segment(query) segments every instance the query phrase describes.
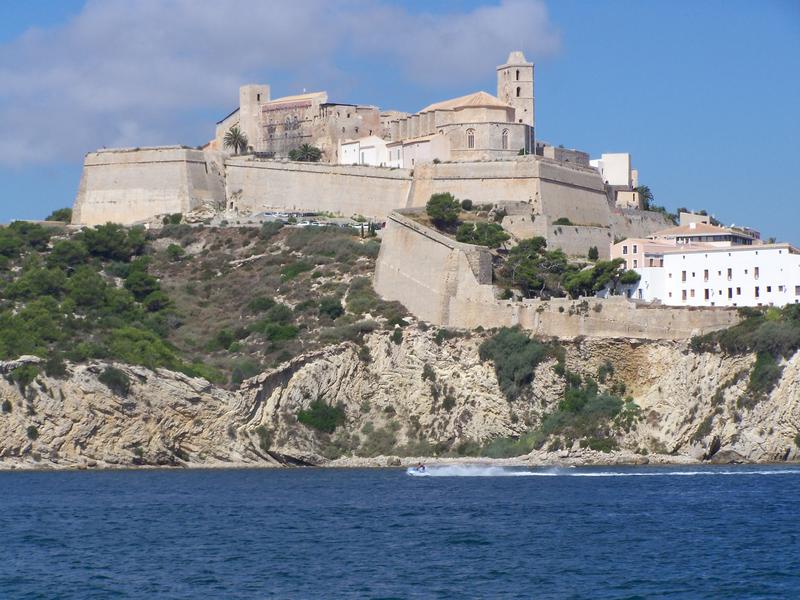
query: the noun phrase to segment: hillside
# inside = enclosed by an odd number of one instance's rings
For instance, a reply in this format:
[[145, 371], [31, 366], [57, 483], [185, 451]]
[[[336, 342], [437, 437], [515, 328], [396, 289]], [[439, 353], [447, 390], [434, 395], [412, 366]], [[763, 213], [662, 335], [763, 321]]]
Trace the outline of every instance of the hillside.
[[383, 457], [519, 457], [535, 462], [796, 460], [800, 446], [800, 316], [794, 308], [753, 313], [735, 329], [687, 342], [636, 342], [610, 339], [532, 340], [520, 330], [455, 331], [431, 327], [406, 315], [401, 306], [379, 300], [369, 282], [380, 243], [337, 228], [214, 228], [173, 224], [151, 232], [107, 226], [76, 232], [17, 223], [0, 231], [2, 302], [0, 306], [0, 465], [38, 467], [165, 465], [201, 466], [306, 464], [387, 464]]

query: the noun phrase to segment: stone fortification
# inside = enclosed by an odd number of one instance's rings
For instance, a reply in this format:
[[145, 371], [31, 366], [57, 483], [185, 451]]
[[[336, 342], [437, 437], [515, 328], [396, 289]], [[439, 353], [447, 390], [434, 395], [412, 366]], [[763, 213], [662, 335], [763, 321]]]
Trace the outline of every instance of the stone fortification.
[[412, 184], [411, 172], [407, 170], [365, 166], [349, 166], [318, 163], [305, 163], [255, 159], [242, 157], [227, 159], [226, 164], [226, 186], [228, 209], [244, 213], [255, 213], [270, 209], [294, 210], [337, 213], [347, 216], [357, 214], [384, 220], [391, 210], [406, 206]]
[[415, 316], [440, 326], [471, 329], [480, 326], [487, 328], [518, 325], [539, 335], [572, 338], [579, 336], [655, 339], [682, 339], [730, 326], [739, 320], [735, 311], [719, 309], [679, 309], [640, 305], [620, 297], [571, 300], [564, 299], [515, 301], [498, 299], [492, 280], [490, 252], [485, 248], [459, 243], [410, 219], [399, 210], [390, 215], [376, 266], [375, 289], [385, 299], [401, 301]]
[[[274, 209], [293, 211], [330, 212], [346, 216], [359, 215], [383, 221], [393, 209], [424, 206], [433, 193], [450, 192], [460, 199], [471, 199], [473, 203], [502, 205], [509, 212], [502, 224], [519, 239], [539, 235], [545, 237], [552, 248], [560, 248], [572, 256], [585, 255], [590, 247], [597, 247], [601, 257], [607, 257], [610, 243], [616, 238], [644, 237], [669, 225], [659, 213], [611, 207], [598, 171], [537, 156], [522, 156], [506, 160], [419, 164], [414, 170], [360, 165], [341, 165], [260, 159], [250, 156], [228, 158], [222, 165], [220, 154], [175, 147], [130, 150], [103, 151], [87, 155], [73, 219], [76, 224], [95, 224], [110, 221], [131, 224], [169, 213], [187, 213], [203, 208], [247, 215]], [[558, 219], [567, 219], [572, 225], [556, 225]]]
[[224, 169], [220, 153], [202, 151], [176, 146], [167, 147], [103, 150], [87, 154], [78, 192], [74, 206], [73, 223], [84, 225], [100, 224], [110, 221], [129, 224], [147, 220], [157, 215], [172, 213], [187, 213], [202, 207], [219, 210], [225, 205]]

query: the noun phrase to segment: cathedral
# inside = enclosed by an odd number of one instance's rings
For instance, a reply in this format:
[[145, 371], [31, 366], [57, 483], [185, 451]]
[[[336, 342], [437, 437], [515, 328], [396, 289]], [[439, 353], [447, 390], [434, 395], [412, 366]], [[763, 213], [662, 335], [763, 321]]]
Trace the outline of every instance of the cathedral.
[[329, 102], [327, 92], [316, 92], [271, 99], [269, 85], [247, 85], [240, 88], [240, 106], [217, 124], [215, 137], [206, 149], [224, 151], [224, 135], [235, 126], [248, 138], [248, 151], [266, 158], [287, 158], [290, 151], [306, 144], [321, 148], [324, 162], [336, 164], [356, 164], [413, 169], [419, 163], [509, 158], [518, 154], [534, 154], [537, 149], [534, 139], [534, 68], [521, 51], [513, 51], [505, 63], [497, 67], [497, 96], [481, 91], [432, 104], [413, 114], [396, 111], [383, 111], [374, 106]]

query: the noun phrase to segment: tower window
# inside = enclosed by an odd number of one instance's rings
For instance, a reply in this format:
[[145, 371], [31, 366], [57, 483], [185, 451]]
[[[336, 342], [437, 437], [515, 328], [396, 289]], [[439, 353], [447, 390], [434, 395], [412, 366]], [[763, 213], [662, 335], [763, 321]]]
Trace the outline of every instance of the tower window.
[[467, 132], [467, 147], [470, 149], [474, 149], [475, 145], [475, 131], [472, 129], [468, 129]]
[[260, 101], [261, 95], [259, 94], [257, 94], [257, 101]]
[[516, 97], [520, 97], [521, 93], [521, 89], [522, 88], [518, 87], [516, 89]]
[[502, 146], [501, 146], [503, 150], [507, 150], [508, 148], [508, 135], [509, 133], [507, 129], [504, 129], [502, 133]]
[[518, 82], [519, 78], [519, 74], [520, 74], [519, 70], [516, 70], [516, 79]]

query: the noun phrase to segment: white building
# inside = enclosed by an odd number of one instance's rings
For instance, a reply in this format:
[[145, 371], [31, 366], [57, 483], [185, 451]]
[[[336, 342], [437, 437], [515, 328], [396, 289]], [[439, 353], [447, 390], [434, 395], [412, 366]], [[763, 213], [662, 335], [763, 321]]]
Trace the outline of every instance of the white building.
[[647, 301], [659, 301], [666, 305], [679, 306], [725, 307], [748, 306], [773, 306], [780, 307], [794, 303], [800, 303], [800, 250], [788, 244], [764, 244], [698, 248], [674, 248], [662, 251], [663, 267], [640, 267], [635, 270], [641, 274], [641, 281], [631, 289], [631, 298]]
[[634, 188], [638, 186], [638, 174], [636, 170], [631, 168], [631, 158], [629, 153], [602, 153], [600, 159], [594, 159], [590, 160], [590, 165], [598, 170], [601, 174], [605, 183], [611, 186], [621, 186], [630, 188]]
[[356, 164], [360, 165], [381, 166], [388, 166], [389, 158], [386, 141], [375, 135], [358, 139], [341, 141], [339, 151], [339, 160], [340, 164], [351, 165]]

